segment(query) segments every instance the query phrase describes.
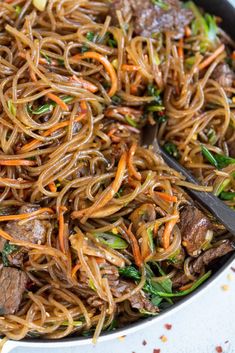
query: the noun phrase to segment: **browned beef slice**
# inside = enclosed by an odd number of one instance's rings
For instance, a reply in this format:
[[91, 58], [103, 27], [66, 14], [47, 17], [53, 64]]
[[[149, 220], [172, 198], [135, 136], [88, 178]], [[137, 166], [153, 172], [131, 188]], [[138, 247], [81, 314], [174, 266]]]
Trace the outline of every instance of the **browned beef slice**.
[[180, 228], [182, 236], [182, 243], [186, 248], [188, 254], [192, 256], [196, 256], [200, 253], [202, 245], [206, 243], [207, 237], [207, 232], [212, 229], [212, 225], [209, 219], [196, 207], [191, 205], [187, 205], [182, 209], [180, 216]]
[[144, 36], [148, 37], [155, 33], [166, 31], [174, 32], [174, 36], [178, 38], [182, 37], [184, 32], [184, 27], [191, 22], [193, 16], [190, 10], [182, 8], [182, 3], [178, 0], [164, 0], [165, 9], [158, 5], [154, 5], [154, 2], [151, 0], [113, 0], [110, 7], [112, 9], [111, 12], [112, 17], [115, 18], [116, 16], [116, 10], [121, 10], [124, 18], [125, 19], [132, 11], [132, 15], [134, 20], [134, 29], [135, 33]]
[[174, 276], [172, 280], [172, 284], [173, 288], [178, 288], [186, 284], [190, 281], [188, 277], [186, 276], [184, 272], [179, 272], [175, 275], [177, 276]]
[[26, 274], [22, 271], [14, 268], [8, 267], [4, 267], [0, 272], [0, 311], [1, 315], [13, 314], [18, 311], [20, 303], [22, 299], [23, 294], [26, 288], [27, 278]]
[[235, 78], [234, 72], [230, 69], [229, 65], [225, 63], [222, 63], [218, 65], [213, 72], [211, 77], [218, 82], [221, 86], [226, 87], [232, 87], [233, 83], [233, 81]]
[[192, 263], [191, 268], [194, 273], [200, 273], [204, 266], [206, 266], [213, 261], [218, 258], [223, 256], [232, 251], [234, 251], [235, 247], [233, 243], [231, 241], [227, 240], [226, 240], [218, 246], [213, 248], [209, 249], [202, 254]]
[[[6, 223], [5, 230], [6, 232], [16, 239], [17, 239], [34, 243], [38, 243], [42, 244], [45, 243], [46, 237], [46, 227], [45, 222], [42, 221], [37, 219], [35, 219], [25, 222], [26, 223], [20, 225], [18, 221], [10, 221]], [[38, 209], [39, 208], [37, 208], [33, 206], [23, 206], [19, 209], [19, 213], [22, 214], [26, 213], [30, 213]]]
[[233, 158], [235, 158], [235, 140], [231, 142], [228, 144], [229, 151], [229, 155]]

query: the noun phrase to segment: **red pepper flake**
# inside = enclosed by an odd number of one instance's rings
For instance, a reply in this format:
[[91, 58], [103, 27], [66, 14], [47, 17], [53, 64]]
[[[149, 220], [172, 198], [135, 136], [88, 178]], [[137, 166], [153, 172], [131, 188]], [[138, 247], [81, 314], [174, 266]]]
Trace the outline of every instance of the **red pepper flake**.
[[233, 267], [231, 267], [231, 269], [234, 273], [235, 272], [235, 268]]
[[145, 340], [143, 340], [142, 345], [145, 346], [147, 345], [147, 341]]
[[160, 353], [160, 349], [155, 349], [154, 348], [153, 353]]
[[170, 324], [166, 324], [164, 325], [167, 330], [171, 330], [172, 329], [172, 325]]
[[217, 353], [223, 353], [223, 350], [221, 346], [217, 346], [215, 349]]

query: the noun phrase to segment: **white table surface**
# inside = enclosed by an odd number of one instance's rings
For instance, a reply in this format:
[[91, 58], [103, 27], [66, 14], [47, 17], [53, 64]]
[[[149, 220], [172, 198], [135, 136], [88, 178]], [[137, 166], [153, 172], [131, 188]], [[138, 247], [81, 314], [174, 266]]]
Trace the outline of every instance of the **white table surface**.
[[[11, 350], [12, 353], [43, 353], [47, 352], [54, 353], [152, 353], [217, 353], [222, 350], [223, 353], [235, 353], [235, 261], [231, 268], [224, 272], [220, 279], [215, 281], [208, 290], [205, 290], [200, 297], [195, 300], [189, 305], [184, 307], [182, 311], [176, 312], [166, 319], [160, 321], [156, 324], [135, 333], [130, 334], [125, 337], [116, 338], [110, 341], [102, 342], [96, 344], [79, 347], [64, 348], [35, 348], [17, 347]], [[11, 345], [6, 344], [1, 353], [9, 353]], [[168, 331], [164, 325], [171, 324], [172, 328]], [[235, 0], [230, 0], [231, 3], [235, 5]]]

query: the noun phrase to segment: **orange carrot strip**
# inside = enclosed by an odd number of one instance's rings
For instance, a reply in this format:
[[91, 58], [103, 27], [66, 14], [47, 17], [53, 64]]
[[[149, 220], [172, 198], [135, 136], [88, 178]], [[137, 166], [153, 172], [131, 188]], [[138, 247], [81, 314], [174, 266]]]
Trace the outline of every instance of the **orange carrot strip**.
[[127, 154], [128, 153], [124, 152], [121, 157], [119, 162], [118, 165], [114, 181], [108, 189], [104, 191], [100, 198], [91, 206], [85, 209], [79, 210], [81, 211], [76, 211], [72, 212], [72, 218], [78, 218], [84, 216], [88, 218], [94, 211], [98, 211], [99, 209], [103, 207], [112, 199], [115, 194], [119, 189], [122, 183], [126, 167], [127, 159]]
[[56, 192], [57, 190], [57, 188], [54, 182], [55, 181], [53, 181], [49, 183], [48, 186], [51, 192]]
[[66, 207], [62, 206], [60, 207], [59, 208], [59, 239], [60, 249], [61, 249], [64, 254], [65, 252], [64, 235], [64, 213], [67, 209]]
[[177, 222], [179, 217], [178, 213], [176, 210], [175, 210], [173, 214], [178, 216], [176, 219], [173, 219], [166, 223], [163, 234], [163, 245], [164, 249], [167, 249], [170, 245], [170, 239], [171, 233], [174, 227]]
[[73, 75], [71, 79], [74, 81], [75, 81], [81, 84], [82, 88], [86, 89], [91, 92], [93, 93], [97, 92], [98, 88], [97, 86], [90, 82], [82, 78], [78, 78], [77, 76]]
[[232, 59], [235, 60], [235, 51], [233, 51], [232, 55]]
[[180, 38], [179, 43], [178, 50], [178, 54], [181, 59], [185, 58], [184, 57], [184, 51], [183, 46], [184, 42], [183, 44], [183, 38]]
[[136, 65], [133, 65], [123, 64], [121, 67], [122, 70], [125, 71], [136, 71], [140, 70], [140, 66]]
[[160, 192], [155, 192], [160, 198], [166, 201], [171, 202], [177, 202], [177, 197], [175, 196], [170, 195], [166, 193]]
[[27, 160], [0, 160], [0, 165], [11, 166], [31, 166], [36, 164], [36, 162], [35, 161]]
[[74, 277], [75, 277], [75, 276], [77, 272], [81, 267], [81, 263], [79, 261], [73, 268], [71, 272], [71, 276]]
[[201, 70], [205, 68], [213, 62], [216, 58], [217, 57], [224, 51], [225, 47], [225, 45], [223, 44], [221, 45], [215, 50], [213, 54], [208, 57], [203, 61], [199, 64], [199, 70]]
[[11, 220], [23, 220], [46, 212], [54, 214], [52, 213], [54, 213], [52, 209], [50, 208], [45, 208], [47, 207], [34, 211], [30, 213], [21, 214], [13, 215], [8, 215], [0, 216], [0, 222], [3, 222]]
[[[57, 124], [43, 133], [42, 136], [46, 137], [50, 135], [55, 131], [56, 131], [61, 128], [68, 126], [70, 123], [69, 119], [68, 121], [64, 121]], [[39, 146], [43, 142], [35, 139], [30, 142], [24, 145], [20, 150], [22, 152], [29, 151]], [[74, 122], [77, 122], [81, 120], [85, 117], [86, 113], [83, 109], [83, 113], [77, 116], [74, 120]]]
[[135, 263], [139, 268], [142, 265], [143, 261], [140, 250], [138, 242], [135, 236], [131, 231], [132, 223], [131, 223], [126, 233], [127, 233], [128, 236], [131, 244], [132, 249], [135, 262]]
[[111, 87], [108, 93], [109, 96], [113, 96], [116, 92], [117, 91], [118, 83], [117, 76], [115, 70], [110, 62], [107, 58], [100, 54], [95, 52], [86, 52], [82, 54], [77, 54], [70, 58], [74, 60], [81, 59], [94, 59], [100, 62], [104, 66], [110, 77], [111, 81]]
[[179, 290], [182, 291], [189, 289], [193, 284], [193, 282], [192, 282], [190, 283], [189, 283], [185, 285], [180, 287]]
[[136, 142], [134, 143], [133, 143], [129, 151], [128, 156], [127, 162], [128, 164], [128, 171], [130, 176], [134, 176], [136, 179], [140, 181], [141, 179], [141, 175], [135, 168], [133, 162], [133, 157], [135, 153], [137, 146]]
[[69, 110], [67, 105], [64, 101], [63, 103], [63, 100], [54, 94], [52, 93], [47, 93], [46, 96], [60, 106], [62, 110], [68, 111]]
[[185, 29], [185, 35], [186, 37], [190, 37], [192, 33], [192, 32], [189, 26], [186, 26]]

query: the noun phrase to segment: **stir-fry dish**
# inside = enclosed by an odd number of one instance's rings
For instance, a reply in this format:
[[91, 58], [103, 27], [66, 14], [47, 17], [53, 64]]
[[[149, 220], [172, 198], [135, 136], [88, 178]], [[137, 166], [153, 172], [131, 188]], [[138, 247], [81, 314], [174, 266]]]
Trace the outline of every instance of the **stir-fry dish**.
[[[230, 234], [187, 195], [185, 188], [193, 187], [205, 191], [212, 191], [231, 206], [235, 206], [235, 107], [234, 68], [235, 62], [234, 42], [220, 27], [221, 19], [204, 12], [192, 2], [181, 3], [177, 0], [83, 0], [1, 0], [0, 5], [0, 292], [0, 333], [7, 338], [18, 340], [28, 337], [57, 339], [69, 336], [93, 336], [94, 343], [103, 331], [111, 331], [148, 316], [156, 315], [199, 287], [223, 262], [222, 257], [235, 249]], [[178, 159], [198, 177], [201, 185], [194, 186], [186, 182], [180, 174], [167, 166], [153, 148], [141, 146], [141, 131], [145, 124], [158, 125], [158, 141], [170, 155]]]

